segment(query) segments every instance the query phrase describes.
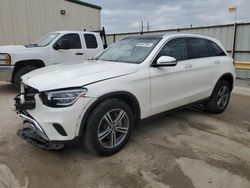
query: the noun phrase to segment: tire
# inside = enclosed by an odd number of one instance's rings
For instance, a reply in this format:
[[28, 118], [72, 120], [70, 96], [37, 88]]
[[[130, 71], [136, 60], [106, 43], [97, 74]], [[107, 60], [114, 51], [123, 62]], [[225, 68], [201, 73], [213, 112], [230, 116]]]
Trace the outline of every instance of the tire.
[[[135, 122], [133, 112], [128, 104], [120, 100], [116, 99], [108, 99], [108, 100], [101, 102], [92, 112], [87, 120], [86, 129], [84, 135], [84, 142], [86, 147], [93, 152], [98, 154], [107, 156], [114, 154], [118, 152], [125, 146], [129, 139]], [[117, 119], [118, 116], [122, 118]], [[114, 121], [119, 120], [120, 121]]]
[[207, 103], [206, 103], [205, 107], [206, 111], [217, 114], [217, 113], [221, 113], [225, 110], [228, 105], [230, 98], [231, 91], [231, 87], [229, 83], [227, 81], [223, 80], [220, 80], [216, 85], [214, 89], [211, 97], [209, 102]]
[[27, 73], [32, 71], [36, 69], [37, 69], [37, 67], [31, 66], [27, 66], [23, 67], [17, 70], [17, 71], [14, 76], [13, 81], [15, 86], [18, 92], [19, 90], [20, 92], [21, 87], [20, 89], [21, 81], [21, 77]]

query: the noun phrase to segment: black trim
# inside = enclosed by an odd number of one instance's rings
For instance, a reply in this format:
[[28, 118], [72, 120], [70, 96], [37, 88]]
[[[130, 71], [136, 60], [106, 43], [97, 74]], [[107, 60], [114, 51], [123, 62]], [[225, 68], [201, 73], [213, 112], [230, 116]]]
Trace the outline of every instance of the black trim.
[[56, 129], [59, 134], [63, 136], [67, 136], [67, 134], [63, 127], [59, 124], [57, 123], [53, 123], [53, 127]]
[[176, 108], [172, 109], [162, 112], [156, 114], [145, 118], [140, 121], [141, 122], [156, 118], [157, 117], [169, 114], [174, 112], [180, 110], [187, 108], [194, 107], [196, 105], [200, 105], [200, 104], [208, 102], [211, 98], [211, 96], [205, 99], [200, 100], [195, 102], [190, 103]]
[[[128, 97], [132, 100], [134, 104], [131, 105], [135, 105], [137, 112], [135, 115], [136, 115], [136, 124], [141, 118], [141, 112], [139, 103], [136, 97], [132, 94], [128, 92], [124, 91], [117, 91], [119, 92], [114, 92], [107, 94], [104, 95], [100, 97], [89, 107], [88, 108], [84, 115], [82, 119], [81, 125], [79, 133], [79, 137], [82, 137], [84, 133], [85, 128], [86, 128], [85, 124], [89, 115], [94, 109], [98, 104], [106, 99], [111, 98], [118, 98], [122, 96], [124, 96]], [[132, 104], [127, 104], [130, 105]]]
[[234, 85], [234, 78], [232, 74], [230, 73], [226, 73], [224, 74], [219, 78], [214, 87], [218, 84], [219, 81], [223, 80], [226, 76], [230, 76], [232, 79], [232, 83], [231, 88], [232, 86], [231, 90], [232, 92]]
[[77, 0], [64, 0], [66, 1], [77, 4], [85, 6], [99, 10], [102, 10], [102, 7], [96, 5], [81, 1]]
[[24, 128], [17, 131], [17, 135], [21, 137], [21, 138], [34, 145], [42, 149], [49, 150], [59, 150], [64, 148], [64, 144], [52, 143], [54, 142], [48, 141], [46, 140], [36, 133], [33, 129], [29, 128]]
[[[193, 107], [193, 106], [208, 102], [209, 100], [210, 102], [213, 93], [212, 91], [211, 96], [210, 96], [207, 98], [194, 102], [188, 104], [172, 109], [162, 112], [159, 113], [148, 117], [140, 120], [142, 121], [155, 118], [156, 117], [157, 117], [168, 114], [174, 112], [178, 110], [184, 109], [189, 107]], [[215, 88], [216, 85], [227, 76], [231, 76], [233, 80], [233, 75], [230, 73], [226, 73], [224, 74], [219, 78], [214, 87]], [[233, 88], [233, 84], [231, 90], [231, 92]], [[212, 90], [214, 91], [214, 89]]]

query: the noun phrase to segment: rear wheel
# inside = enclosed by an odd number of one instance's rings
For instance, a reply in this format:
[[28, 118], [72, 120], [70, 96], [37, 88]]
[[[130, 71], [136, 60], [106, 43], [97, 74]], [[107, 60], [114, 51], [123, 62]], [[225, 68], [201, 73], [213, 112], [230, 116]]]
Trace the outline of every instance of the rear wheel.
[[219, 113], [223, 112], [226, 108], [229, 102], [230, 98], [231, 91], [231, 87], [227, 81], [223, 80], [220, 80], [215, 87], [210, 100], [206, 105], [206, 110], [212, 113]]
[[111, 155], [121, 150], [125, 145], [128, 141], [131, 134], [131, 131], [134, 125], [134, 118], [133, 113], [129, 105], [122, 101], [117, 99], [109, 99], [99, 104], [90, 115], [87, 121], [87, 125], [86, 130], [84, 134], [84, 138], [85, 144], [87, 148], [96, 153], [102, 155]]
[[15, 86], [18, 91], [20, 91], [21, 87], [20, 89], [21, 81], [21, 77], [27, 73], [33, 70], [37, 69], [37, 67], [31, 66], [26, 66], [24, 67], [23, 67], [17, 70], [14, 76], [13, 81]]

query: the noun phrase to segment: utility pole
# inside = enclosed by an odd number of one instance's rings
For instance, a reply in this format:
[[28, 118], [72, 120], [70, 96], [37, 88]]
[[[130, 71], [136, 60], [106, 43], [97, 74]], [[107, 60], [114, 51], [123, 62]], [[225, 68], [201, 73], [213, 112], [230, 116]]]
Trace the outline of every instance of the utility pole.
[[150, 28], [149, 21], [147, 21], [147, 30], [148, 32]]
[[139, 34], [142, 35], [143, 33], [144, 28], [143, 21], [140, 21], [139, 24]]
[[[142, 35], [144, 31], [144, 22], [142, 21], [139, 22], [139, 26], [140, 32], [138, 32]], [[150, 24], [148, 20], [147, 23], [147, 27], [145, 24], [146, 30], [147, 31], [149, 31], [150, 27]]]

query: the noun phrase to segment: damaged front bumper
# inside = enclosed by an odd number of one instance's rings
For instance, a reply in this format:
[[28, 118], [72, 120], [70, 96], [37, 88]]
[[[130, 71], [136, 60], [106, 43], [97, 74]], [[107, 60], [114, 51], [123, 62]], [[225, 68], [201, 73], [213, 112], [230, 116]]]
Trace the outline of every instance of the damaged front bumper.
[[39, 135], [38, 136], [37, 132], [30, 128], [24, 128], [17, 131], [17, 135], [21, 137], [23, 139], [37, 147], [47, 150], [59, 150], [64, 148], [64, 144], [60, 143], [51, 142], [46, 140]]
[[49, 141], [49, 138], [48, 137], [42, 128], [37, 121], [33, 119], [34, 118], [28, 116], [28, 114], [26, 115], [22, 113], [18, 112], [19, 116], [24, 120], [24, 124], [28, 124], [30, 128], [34, 130], [37, 134], [47, 141]]
[[14, 98], [15, 102], [15, 110], [18, 115], [23, 119], [23, 124], [28, 124], [29, 128], [24, 128], [17, 131], [17, 135], [28, 142], [40, 148], [48, 150], [58, 150], [64, 148], [64, 144], [60, 143], [51, 142], [43, 129], [40, 125], [26, 110], [32, 109], [35, 108], [35, 102], [30, 101], [28, 102], [21, 102], [22, 98], [24, 94], [21, 93]]

